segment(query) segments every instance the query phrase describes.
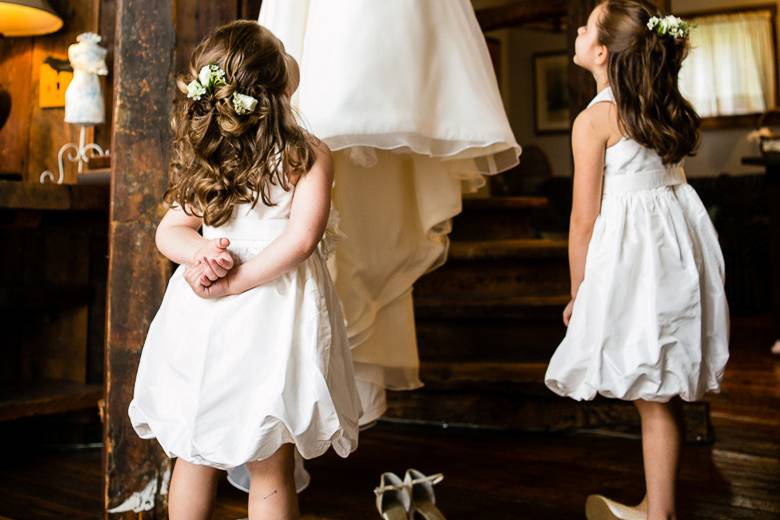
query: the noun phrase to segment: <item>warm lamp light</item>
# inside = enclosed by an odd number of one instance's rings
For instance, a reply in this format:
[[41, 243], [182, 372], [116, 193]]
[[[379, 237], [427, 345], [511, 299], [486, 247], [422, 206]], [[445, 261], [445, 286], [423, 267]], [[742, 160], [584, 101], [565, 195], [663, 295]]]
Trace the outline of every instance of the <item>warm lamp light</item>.
[[60, 29], [64, 22], [51, 7], [46, 0], [0, 0], [0, 35], [6, 37], [33, 36], [51, 33]]

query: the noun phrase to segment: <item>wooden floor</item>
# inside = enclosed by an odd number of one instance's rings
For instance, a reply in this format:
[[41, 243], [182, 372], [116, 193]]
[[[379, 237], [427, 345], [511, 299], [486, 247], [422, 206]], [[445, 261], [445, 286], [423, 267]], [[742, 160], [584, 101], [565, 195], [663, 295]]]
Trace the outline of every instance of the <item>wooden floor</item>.
[[[382, 470], [403, 473], [408, 467], [445, 474], [445, 480], [435, 488], [440, 506], [449, 519], [583, 519], [583, 503], [587, 494], [599, 492], [625, 502], [638, 501], [643, 494], [642, 467], [639, 438], [631, 433], [609, 436], [596, 432], [580, 432], [564, 435], [518, 434], [495, 431], [460, 430], [381, 423], [361, 436], [359, 450], [346, 461], [330, 453], [306, 464], [314, 480], [300, 498], [305, 518], [352, 519], [378, 518], [373, 509], [373, 489]], [[766, 319], [735, 319], [731, 358], [722, 395], [712, 397], [712, 413], [717, 439], [713, 445], [686, 445], [681, 480], [681, 519], [780, 519], [780, 358], [768, 354], [770, 336]], [[51, 450], [35, 445], [4, 445], [0, 474], [0, 518], [32, 520], [97, 518], [101, 517], [100, 450], [96, 448], [77, 451]], [[231, 520], [246, 517], [246, 495], [222, 481], [216, 518]]]

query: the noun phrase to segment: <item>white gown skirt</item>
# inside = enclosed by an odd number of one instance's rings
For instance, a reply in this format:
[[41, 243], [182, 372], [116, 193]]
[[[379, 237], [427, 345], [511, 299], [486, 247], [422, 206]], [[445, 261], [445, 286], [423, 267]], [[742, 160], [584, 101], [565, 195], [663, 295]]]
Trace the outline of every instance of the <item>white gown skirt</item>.
[[545, 378], [546, 384], [553, 392], [579, 400], [591, 400], [598, 394], [612, 398], [665, 402], [676, 396], [688, 401], [698, 400], [707, 392], [718, 392], [728, 358], [729, 318], [724, 288], [724, 264], [716, 233], [707, 212], [693, 188], [685, 184], [624, 193], [605, 194], [588, 249], [584, 279], [579, 289], [566, 335], [551, 359]]
[[286, 49], [300, 64], [300, 85], [293, 99], [305, 125], [334, 151], [354, 147], [367, 147], [456, 160], [470, 159], [465, 164], [451, 168], [464, 174], [501, 172], [517, 164], [520, 150], [508, 122], [485, 40], [469, 0], [395, 0], [378, 2], [373, 0], [265, 0], [258, 21], [281, 39]]
[[364, 413], [362, 425], [375, 420], [385, 412], [385, 389], [408, 390], [421, 387], [411, 288], [421, 275], [441, 265], [446, 259], [451, 218], [461, 211], [462, 192], [472, 191], [485, 183], [483, 175], [504, 171], [516, 165], [521, 151], [509, 125], [484, 37], [469, 0], [264, 0], [258, 21], [279, 37], [286, 49], [300, 63], [301, 81], [293, 100], [303, 124], [332, 148], [336, 165], [335, 201], [346, 237], [337, 250], [335, 283], [344, 308]]
[[[295, 269], [273, 281], [237, 295], [205, 300], [197, 296], [183, 278], [184, 266], [179, 266], [171, 277], [158, 312], [150, 326], [141, 357], [129, 412], [133, 427], [141, 438], [156, 438], [168, 457], [180, 457], [190, 462], [227, 470], [230, 482], [246, 491], [249, 483], [245, 463], [270, 457], [284, 443], [293, 443], [301, 457], [308, 459], [322, 455], [331, 445], [342, 458], [357, 448], [360, 407], [340, 304], [319, 249]], [[231, 237], [230, 251], [242, 262], [257, 254], [283, 230], [286, 220], [273, 222], [261, 221], [266, 235], [255, 241]], [[306, 487], [299, 477], [298, 490]]]

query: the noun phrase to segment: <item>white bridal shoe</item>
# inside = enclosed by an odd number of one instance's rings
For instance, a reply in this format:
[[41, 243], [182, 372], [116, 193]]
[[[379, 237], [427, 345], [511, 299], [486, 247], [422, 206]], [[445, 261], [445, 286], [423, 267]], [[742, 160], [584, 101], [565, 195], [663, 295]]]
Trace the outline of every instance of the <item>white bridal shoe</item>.
[[647, 513], [635, 507], [628, 506], [614, 501], [600, 495], [590, 495], [587, 499], [585, 507], [585, 512], [587, 520], [647, 520]]
[[435, 506], [435, 497], [433, 486], [443, 480], [443, 474], [439, 473], [433, 475], [427, 476], [415, 469], [408, 469], [405, 475], [404, 482], [409, 490], [411, 501], [409, 515], [410, 520], [415, 518], [415, 513], [419, 514], [425, 520], [446, 520], [441, 511]]
[[411, 501], [407, 486], [397, 475], [391, 472], [384, 472], [380, 478], [380, 485], [373, 490], [376, 496], [376, 506], [380, 515], [383, 520], [407, 520]]
[[380, 480], [380, 486], [374, 489], [377, 509], [383, 520], [403, 520], [414, 519], [417, 513], [425, 520], [446, 520], [441, 511], [436, 507], [433, 486], [445, 478], [441, 473], [427, 476], [415, 469], [408, 469], [402, 481], [395, 473], [387, 472], [382, 474]]

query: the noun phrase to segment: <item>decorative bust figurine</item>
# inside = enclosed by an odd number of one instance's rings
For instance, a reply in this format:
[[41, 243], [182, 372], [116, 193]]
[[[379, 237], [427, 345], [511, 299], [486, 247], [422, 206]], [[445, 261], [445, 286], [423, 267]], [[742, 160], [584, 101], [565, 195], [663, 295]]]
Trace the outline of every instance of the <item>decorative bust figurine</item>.
[[65, 122], [88, 126], [104, 123], [104, 101], [98, 76], [105, 76], [108, 72], [105, 60], [107, 50], [97, 44], [103, 39], [96, 33], [83, 33], [77, 36], [78, 43], [70, 45], [68, 52], [69, 59], [74, 71], [74, 76], [65, 93]]

